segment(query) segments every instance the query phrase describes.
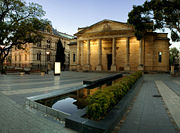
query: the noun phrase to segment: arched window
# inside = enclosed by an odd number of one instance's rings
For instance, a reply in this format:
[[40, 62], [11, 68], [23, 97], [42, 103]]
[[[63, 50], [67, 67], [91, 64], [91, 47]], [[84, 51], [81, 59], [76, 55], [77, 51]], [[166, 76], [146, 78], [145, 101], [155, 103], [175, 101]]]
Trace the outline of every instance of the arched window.
[[51, 46], [51, 41], [49, 40], [47, 40], [47, 48], [50, 48]]

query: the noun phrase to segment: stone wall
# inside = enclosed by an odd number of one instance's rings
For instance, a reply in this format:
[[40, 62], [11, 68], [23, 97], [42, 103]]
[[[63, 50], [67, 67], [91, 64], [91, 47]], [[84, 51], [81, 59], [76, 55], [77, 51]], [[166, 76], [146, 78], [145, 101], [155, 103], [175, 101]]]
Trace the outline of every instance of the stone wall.
[[[77, 53], [79, 51], [77, 56], [76, 54], [76, 59], [79, 59], [78, 65], [77, 70], [86, 71], [86, 70], [93, 71], [100, 70], [98, 71], [135, 71], [139, 70], [150, 71], [164, 71], [169, 72], [169, 39], [167, 38], [167, 34], [162, 33], [148, 32], [144, 38], [140, 41], [135, 38], [133, 27], [127, 24], [115, 21], [109, 20], [104, 20], [88, 27], [84, 28], [76, 33], [78, 43], [81, 47], [70, 46], [71, 52]], [[108, 54], [110, 57], [112, 53], [112, 63], [114, 62], [109, 70], [108, 69]], [[71, 55], [71, 69], [74, 69], [78, 62], [72, 62], [73, 55]], [[88, 46], [90, 40], [90, 56], [88, 53]], [[161, 57], [162, 61], [159, 63], [159, 53], [162, 53]], [[88, 61], [88, 54], [90, 57], [90, 66], [89, 68]], [[101, 46], [101, 49], [98, 48]], [[97, 64], [100, 63], [101, 65]]]

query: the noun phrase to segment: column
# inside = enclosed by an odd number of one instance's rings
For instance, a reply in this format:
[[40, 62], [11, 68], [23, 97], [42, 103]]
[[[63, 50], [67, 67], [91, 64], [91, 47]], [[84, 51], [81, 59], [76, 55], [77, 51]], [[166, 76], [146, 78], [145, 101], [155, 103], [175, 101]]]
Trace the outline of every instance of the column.
[[116, 71], [117, 70], [116, 63], [116, 39], [114, 37], [112, 40], [112, 60], [111, 71]]
[[77, 40], [77, 58], [76, 56], [77, 62], [77, 71], [81, 70], [80, 69], [80, 42], [81, 41]]
[[125, 71], [130, 71], [129, 57], [130, 55], [129, 42], [129, 37], [127, 37], [126, 40], [126, 61], [125, 68], [124, 66]]
[[83, 67], [84, 61], [84, 56], [83, 58], [84, 50], [83, 52], [84, 48], [84, 45], [83, 40], [80, 45], [81, 45], [81, 67]]
[[87, 40], [87, 62], [86, 69], [89, 70], [90, 70], [90, 40]]
[[139, 63], [138, 70], [144, 70], [144, 66], [142, 60], [143, 49], [142, 46], [143, 41], [142, 38], [139, 42]]
[[98, 41], [98, 65], [96, 66], [96, 70], [99, 71], [103, 70], [102, 69], [102, 40], [100, 38]]

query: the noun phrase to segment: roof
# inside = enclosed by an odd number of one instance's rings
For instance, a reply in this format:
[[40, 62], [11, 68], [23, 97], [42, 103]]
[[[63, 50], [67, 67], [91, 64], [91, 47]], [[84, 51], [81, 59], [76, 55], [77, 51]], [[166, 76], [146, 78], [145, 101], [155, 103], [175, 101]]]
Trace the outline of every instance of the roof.
[[106, 22], [113, 22], [122, 24], [129, 25], [128, 23], [121, 22], [107, 19], [105, 19], [103, 20], [98, 22], [92, 25], [86, 27], [78, 28], [78, 31], [80, 28], [80, 31], [79, 31], [73, 35], [77, 36], [75, 35], [80, 34], [82, 33], [88, 29], [94, 26], [95, 25]]
[[67, 45], [76, 45], [78, 43], [76, 42], [71, 42]]
[[76, 38], [74, 36], [64, 33], [60, 32], [53, 28], [53, 32], [55, 35], [65, 38], [72, 39]]

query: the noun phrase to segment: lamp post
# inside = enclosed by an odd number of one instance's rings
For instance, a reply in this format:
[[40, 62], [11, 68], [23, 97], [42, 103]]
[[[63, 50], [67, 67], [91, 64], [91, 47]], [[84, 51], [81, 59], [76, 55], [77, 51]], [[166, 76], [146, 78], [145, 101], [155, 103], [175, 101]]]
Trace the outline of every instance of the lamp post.
[[0, 45], [0, 52], [1, 50], [0, 60], [1, 72], [1, 73], [5, 73], [3, 71], [3, 61], [1, 61], [2, 56], [3, 52], [2, 52], [5, 47], [5, 45]]
[[48, 75], [48, 62], [47, 58], [50, 53], [49, 51], [46, 51], [46, 72]]

